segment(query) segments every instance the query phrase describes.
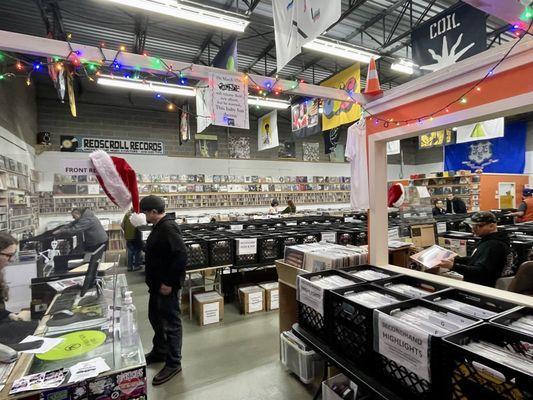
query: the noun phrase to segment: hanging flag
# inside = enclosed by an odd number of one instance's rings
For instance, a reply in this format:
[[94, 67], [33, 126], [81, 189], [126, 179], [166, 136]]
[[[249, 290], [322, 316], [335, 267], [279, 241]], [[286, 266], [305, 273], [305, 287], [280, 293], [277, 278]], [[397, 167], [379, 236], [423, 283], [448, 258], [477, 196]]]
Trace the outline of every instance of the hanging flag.
[[338, 143], [340, 134], [340, 131], [338, 127], [337, 127], [327, 131], [323, 132], [325, 154], [329, 154], [334, 151]]
[[486, 50], [486, 14], [470, 5], [459, 2], [457, 6], [453, 6], [432, 18], [411, 33], [411, 39], [413, 60], [422, 70], [435, 71], [451, 66], [457, 62]]
[[321, 0], [272, 0], [275, 34], [276, 50], [277, 70], [281, 71], [284, 66], [293, 58], [300, 53], [303, 45], [313, 40], [326, 31], [328, 27], [335, 23], [341, 17], [341, 0], [332, 0], [325, 2]]
[[73, 74], [68, 71], [66, 73], [67, 88], [69, 101], [70, 109], [71, 113], [73, 117], [77, 117], [76, 101], [75, 96], [74, 83], [74, 79]]
[[[361, 107], [352, 102], [345, 102], [328, 99], [324, 99], [323, 113], [322, 118], [322, 129], [326, 131], [344, 124], [354, 122], [360, 118], [361, 112]], [[326, 86], [346, 90], [349, 94], [360, 93], [361, 88], [360, 81], [360, 72], [359, 63], [354, 65], [340, 72], [322, 83], [321, 86]]]
[[458, 127], [456, 133], [456, 143], [464, 143], [474, 141], [491, 139], [504, 136], [504, 117], [494, 119]]
[[455, 137], [454, 132], [450, 129], [446, 129], [423, 134], [419, 136], [419, 149], [424, 149], [446, 145], [453, 144], [455, 143]]
[[292, 132], [294, 137], [300, 139], [316, 134], [322, 131], [320, 122], [319, 107], [320, 99], [311, 99], [303, 102], [291, 105], [292, 127]]
[[185, 103], [180, 111], [179, 130], [179, 145], [182, 145], [190, 140], [191, 136], [190, 133], [189, 114], [188, 109], [189, 111], [189, 105]]
[[278, 131], [277, 122], [277, 110], [275, 110], [259, 118], [258, 123], [258, 151], [260, 151], [280, 146], [279, 145]]
[[350, 162], [351, 182], [351, 187], [350, 200], [352, 209], [369, 209], [369, 189], [367, 151], [366, 125], [365, 118], [360, 118], [359, 121], [348, 128], [345, 156]]
[[231, 35], [224, 43], [215, 57], [212, 62], [212, 65], [215, 67], [225, 69], [232, 71], [237, 71], [238, 69], [237, 39], [237, 35]]
[[487, 140], [450, 145], [445, 147], [445, 170], [454, 170], [469, 169], [473, 171], [480, 169], [488, 173], [512, 173], [523, 174], [525, 167], [525, 156], [527, 132], [527, 123], [523, 122], [517, 122], [505, 126], [505, 133], [504, 137]]

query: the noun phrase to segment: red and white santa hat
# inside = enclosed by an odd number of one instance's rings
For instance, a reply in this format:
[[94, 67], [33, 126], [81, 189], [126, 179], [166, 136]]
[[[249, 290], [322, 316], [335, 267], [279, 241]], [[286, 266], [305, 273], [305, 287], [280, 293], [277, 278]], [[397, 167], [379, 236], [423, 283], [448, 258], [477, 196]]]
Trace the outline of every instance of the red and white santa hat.
[[388, 207], [394, 207], [398, 208], [399, 207], [404, 203], [405, 197], [405, 191], [404, 186], [400, 183], [394, 183], [389, 187], [388, 192]]
[[130, 218], [131, 223], [135, 226], [146, 225], [146, 218], [144, 214], [140, 213], [139, 204], [139, 198], [136, 173], [130, 165], [122, 158], [110, 156], [104, 151], [98, 150], [90, 154], [91, 161], [97, 173], [97, 178], [104, 191], [111, 201], [125, 211], [132, 208], [134, 212]]

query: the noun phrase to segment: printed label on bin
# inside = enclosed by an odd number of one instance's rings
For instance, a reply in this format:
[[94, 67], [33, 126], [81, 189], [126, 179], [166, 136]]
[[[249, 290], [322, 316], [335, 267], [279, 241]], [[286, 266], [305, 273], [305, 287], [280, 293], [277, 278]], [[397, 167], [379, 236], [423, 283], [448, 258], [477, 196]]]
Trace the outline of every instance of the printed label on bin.
[[353, 217], [345, 217], [344, 220], [344, 222], [355, 222], [355, 218]]
[[429, 344], [429, 334], [405, 324], [401, 320], [380, 312], [375, 312], [377, 315], [377, 326], [378, 338], [375, 343], [375, 350], [379, 353], [409, 370], [425, 380], [430, 381]]
[[218, 323], [220, 319], [219, 306], [219, 302], [217, 301], [218, 302], [204, 304], [203, 309], [203, 319], [204, 325], [206, 325], [214, 323]]
[[322, 315], [324, 314], [324, 289], [315, 285], [310, 281], [299, 276], [298, 277], [298, 300], [302, 303], [310, 307], [318, 312]]
[[270, 307], [272, 310], [280, 308], [279, 307], [279, 290], [275, 289], [277, 290], [271, 290], [270, 293]]
[[243, 226], [242, 224], [240, 225], [230, 225], [230, 230], [233, 231], [239, 231], [243, 230]]
[[236, 239], [237, 243], [237, 255], [249, 255], [256, 254], [257, 252], [257, 239], [255, 238], [238, 238], [240, 239]]
[[393, 228], [388, 230], [388, 239], [389, 241], [394, 240], [399, 240], [399, 228]]
[[435, 225], [437, 225], [437, 234], [446, 233], [447, 231], [447, 226], [446, 222], [439, 222]]
[[326, 242], [332, 243], [336, 243], [336, 232], [321, 232], [321, 241]]
[[251, 313], [264, 310], [263, 309], [263, 293], [262, 291], [260, 292], [253, 292], [248, 294], [248, 312]]

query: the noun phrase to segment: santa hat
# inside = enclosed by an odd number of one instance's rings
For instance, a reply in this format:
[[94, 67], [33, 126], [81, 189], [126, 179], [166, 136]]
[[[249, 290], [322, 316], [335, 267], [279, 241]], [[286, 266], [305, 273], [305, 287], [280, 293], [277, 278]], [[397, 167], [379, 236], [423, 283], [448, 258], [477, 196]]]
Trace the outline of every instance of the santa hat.
[[122, 158], [110, 156], [104, 151], [98, 150], [90, 154], [90, 158], [97, 173], [97, 178], [104, 191], [111, 201], [123, 210], [127, 210], [133, 207], [134, 213], [130, 218], [130, 220], [134, 226], [146, 225], [146, 219], [144, 214], [140, 214], [139, 205], [139, 198], [136, 174], [129, 164]]
[[396, 208], [400, 207], [403, 203], [405, 198], [405, 193], [404, 186], [400, 183], [393, 183], [395, 184], [391, 185], [388, 191], [388, 207], [396, 207]]

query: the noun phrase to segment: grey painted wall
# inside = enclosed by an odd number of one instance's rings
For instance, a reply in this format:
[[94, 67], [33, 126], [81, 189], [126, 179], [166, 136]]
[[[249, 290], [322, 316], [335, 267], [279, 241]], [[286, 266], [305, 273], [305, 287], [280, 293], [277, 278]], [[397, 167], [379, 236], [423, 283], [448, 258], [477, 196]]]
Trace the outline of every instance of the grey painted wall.
[[0, 83], [0, 125], [17, 137], [32, 145], [36, 144], [37, 120], [37, 107], [35, 97], [35, 90], [34, 86], [26, 86], [24, 79], [19, 78], [3, 80]]

